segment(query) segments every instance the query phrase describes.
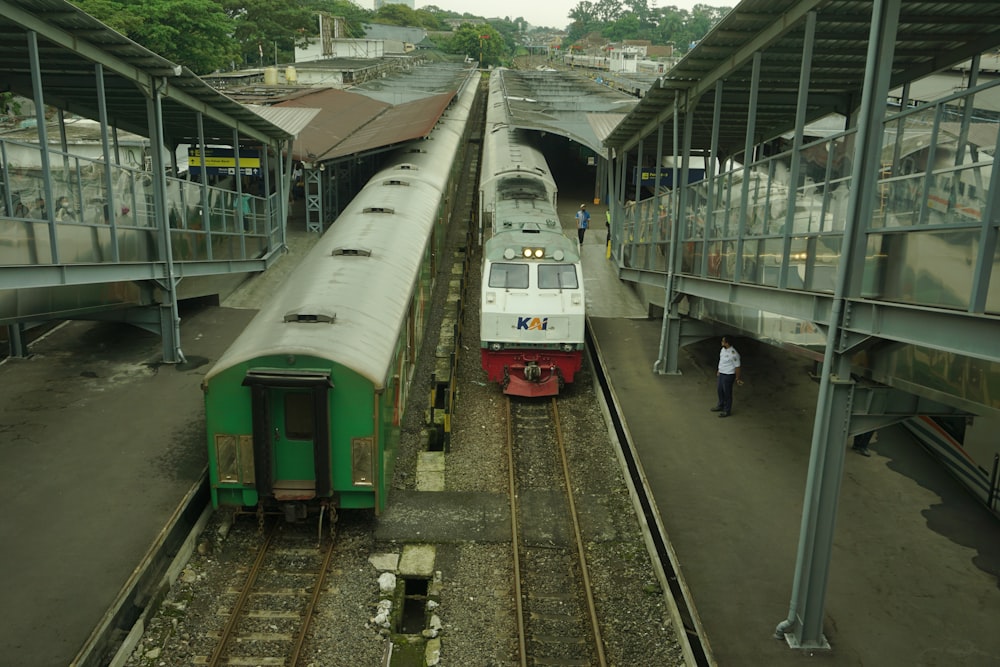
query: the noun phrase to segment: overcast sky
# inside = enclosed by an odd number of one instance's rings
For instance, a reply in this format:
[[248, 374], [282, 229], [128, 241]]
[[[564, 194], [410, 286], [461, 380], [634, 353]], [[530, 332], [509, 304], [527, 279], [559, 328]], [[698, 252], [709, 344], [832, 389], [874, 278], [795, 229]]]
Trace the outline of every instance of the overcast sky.
[[[498, 2], [485, 0], [416, 0], [415, 4], [416, 10], [433, 4], [441, 9], [462, 13], [466, 12], [487, 17], [508, 17], [513, 20], [520, 16], [534, 26], [543, 26], [563, 29], [571, 23], [568, 17], [569, 11], [579, 5], [579, 0], [502, 0]], [[662, 7], [672, 6], [689, 10], [696, 4], [705, 4], [709, 6], [735, 6], [739, 0], [724, 1], [702, 0], [659, 0], [655, 6]]]

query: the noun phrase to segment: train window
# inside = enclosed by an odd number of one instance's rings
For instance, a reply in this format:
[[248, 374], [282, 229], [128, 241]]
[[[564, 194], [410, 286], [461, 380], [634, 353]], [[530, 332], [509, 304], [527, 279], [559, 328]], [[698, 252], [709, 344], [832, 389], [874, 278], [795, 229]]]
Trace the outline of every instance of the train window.
[[287, 438], [293, 440], [312, 440], [314, 436], [313, 394], [309, 392], [287, 392], [285, 396], [285, 429]]
[[578, 289], [578, 284], [577, 275], [575, 266], [571, 265], [538, 265], [538, 285], [540, 289]]
[[494, 263], [491, 267], [489, 279], [489, 287], [495, 288], [518, 289], [525, 289], [528, 287], [529, 275], [529, 268], [527, 264], [518, 264]]

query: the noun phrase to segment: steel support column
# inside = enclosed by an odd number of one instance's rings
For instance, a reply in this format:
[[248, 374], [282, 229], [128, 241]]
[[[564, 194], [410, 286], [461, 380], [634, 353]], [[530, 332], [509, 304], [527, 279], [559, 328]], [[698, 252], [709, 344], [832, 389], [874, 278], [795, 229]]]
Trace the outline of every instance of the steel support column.
[[[672, 145], [673, 149], [672, 182], [673, 182], [672, 195], [674, 205], [671, 212], [669, 230], [667, 280], [665, 292], [664, 314], [658, 358], [653, 370], [664, 374], [679, 375], [679, 355], [681, 336], [681, 318], [679, 310], [679, 300], [675, 294], [675, 283], [677, 268], [680, 262], [681, 220], [686, 218], [687, 194], [687, 182], [689, 177], [691, 138], [693, 130], [694, 108], [698, 103], [685, 97], [684, 103], [685, 117], [683, 147], [678, 151], [679, 141], [678, 133], [679, 115], [678, 94], [675, 98]], [[682, 155], [682, 163], [678, 178], [677, 157]], [[662, 141], [662, 124], [660, 137]]]
[[155, 216], [160, 232], [161, 260], [165, 262], [165, 277], [161, 287], [167, 294], [166, 302], [160, 304], [160, 328], [163, 359], [164, 363], [182, 363], [186, 360], [180, 345], [180, 320], [177, 302], [177, 285], [172, 250], [171, 230], [166, 209], [167, 197], [162, 108], [160, 89], [168, 85], [165, 79], [157, 79], [147, 99], [147, 110], [148, 124], [151, 130], [150, 145], [152, 157], [152, 179], [154, 186], [154, 204]]
[[[740, 282], [742, 278], [742, 258], [744, 250], [744, 236], [746, 228], [748, 209], [745, 203], [750, 201], [749, 192], [752, 173], [751, 167], [754, 160], [757, 112], [760, 92], [760, 84], [762, 60], [762, 55], [758, 50], [753, 56], [751, 85], [748, 106], [748, 115], [743, 158], [744, 162], [743, 180], [741, 190], [741, 204], [738, 219], [737, 237], [734, 252], [737, 259], [733, 278], [734, 282]], [[710, 231], [706, 229], [706, 242], [703, 251], [703, 272], [708, 264], [708, 250]], [[726, 229], [721, 230], [723, 235], [727, 236], [732, 233], [727, 224]]]
[[204, 116], [200, 111], [196, 113], [198, 136], [198, 148], [200, 168], [200, 187], [202, 222], [206, 235], [206, 259], [210, 260], [214, 259], [213, 248], [213, 232], [211, 220], [211, 200], [208, 185], [208, 177], [206, 161], [207, 145], [204, 129]]
[[[782, 256], [779, 271], [778, 285], [783, 289], [788, 289], [789, 267], [796, 212], [796, 201], [800, 184], [801, 156], [810, 82], [812, 57], [815, 42], [816, 20], [816, 12], [809, 12], [806, 18], [800, 68], [796, 113], [789, 173], [787, 209], [783, 232]], [[742, 261], [737, 261], [737, 276], [739, 276]], [[811, 266], [815, 258], [806, 265]]]
[[306, 230], [310, 232], [323, 233], [323, 225], [321, 197], [320, 172], [314, 163], [310, 163], [308, 167], [304, 169], [304, 193], [306, 208]]
[[104, 161], [104, 172], [103, 183], [106, 194], [104, 209], [106, 216], [106, 222], [110, 227], [111, 249], [111, 258], [113, 262], [120, 262], [120, 255], [116, 221], [118, 212], [117, 203], [114, 193], [112, 174], [107, 107], [103, 65], [98, 62], [95, 66], [95, 74], [102, 146], [102, 154]]
[[608, 258], [610, 259], [611, 253], [613, 222], [616, 218], [614, 207], [615, 204], [613, 171], [615, 162], [613, 157], [614, 153], [614, 149], [606, 148], [606, 168], [604, 172], [605, 184], [605, 202], [608, 212], [606, 219], [607, 225], [607, 247]]
[[238, 129], [234, 128], [232, 132], [232, 145], [234, 157], [236, 202], [235, 203], [235, 219], [239, 233], [240, 249], [240, 259], [246, 259], [247, 255], [246, 237], [247, 227], [247, 222], [245, 218], [245, 205], [244, 194], [242, 184], [243, 176], [240, 157], [241, 147]]
[[[983, 210], [981, 218], [982, 224], [976, 261], [976, 266], [970, 298], [969, 313], [985, 313], [988, 292], [992, 277], [993, 262], [990, 258], [995, 257], [998, 243], [998, 229], [1000, 222], [1000, 169], [992, 169], [986, 205]], [[993, 155], [998, 155], [997, 151], [1000, 147], [1000, 134], [998, 134], [997, 141]]]
[[792, 648], [815, 649], [830, 648], [822, 628], [837, 510], [846, 450], [846, 438], [850, 428], [854, 383], [850, 374], [850, 356], [838, 345], [844, 329], [845, 301], [850, 295], [859, 293], [864, 260], [865, 235], [873, 205], [881, 151], [881, 133], [890, 81], [901, 0], [876, 0], [873, 6], [867, 62], [861, 106], [859, 110], [856, 154], [852, 169], [852, 187], [848, 203], [848, 212], [821, 377], [812, 440], [792, 594], [788, 616], [776, 627], [775, 636], [786, 640]]
[[28, 354], [28, 350], [23, 336], [25, 324], [21, 323], [7, 325], [7, 328], [9, 356], [13, 358], [27, 358]]
[[56, 209], [51, 177], [52, 168], [48, 145], [48, 133], [45, 115], [45, 102], [42, 85], [40, 60], [37, 33], [31, 30], [28, 34], [29, 56], [34, 100], [41, 166], [44, 177], [45, 199], [51, 256], [50, 262], [54, 265], [60, 263], [60, 256], [58, 238], [54, 217]]

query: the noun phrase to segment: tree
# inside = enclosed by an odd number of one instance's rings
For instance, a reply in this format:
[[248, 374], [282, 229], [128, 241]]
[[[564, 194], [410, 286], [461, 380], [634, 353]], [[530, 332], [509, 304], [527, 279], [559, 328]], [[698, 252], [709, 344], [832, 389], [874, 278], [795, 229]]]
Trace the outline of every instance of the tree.
[[622, 13], [623, 7], [622, 0], [598, 0], [594, 5], [594, 13], [597, 20], [605, 23], [612, 22], [618, 19]]
[[292, 54], [296, 45], [304, 46], [309, 35], [316, 31], [316, 19], [313, 10], [303, 5], [297, 0], [222, 0], [222, 4], [234, 27], [233, 34], [240, 48], [243, 63], [254, 64], [263, 63], [264, 54], [270, 54], [276, 47], [286, 54]]
[[148, 49], [169, 60], [184, 65], [196, 73], [204, 74], [229, 65], [238, 51], [233, 35], [232, 24], [219, 3], [212, 0], [166, 0], [137, 4], [128, 4], [107, 0], [78, 0], [75, 4], [89, 14]]
[[[356, 38], [364, 37], [365, 31], [363, 24], [371, 21], [374, 12], [360, 7], [349, 0], [305, 0], [302, 4], [314, 13], [324, 12], [331, 16], [344, 18], [347, 37]], [[311, 35], [318, 35], [318, 21], [315, 21], [313, 26], [307, 32]]]
[[415, 10], [401, 4], [391, 3], [382, 6], [373, 16], [372, 21], [383, 24], [401, 26], [417, 27], [432, 30], [440, 30], [447, 29], [447, 25], [443, 21], [443, 17], [425, 9]]
[[510, 53], [502, 36], [495, 28], [486, 24], [463, 24], [454, 34], [449, 44], [448, 52], [464, 55], [480, 62], [482, 67], [500, 65]]
[[521, 26], [525, 24], [523, 17], [519, 17], [514, 22], [507, 18], [489, 21], [489, 25], [497, 31], [502, 37], [504, 41], [504, 48], [508, 54], [516, 53], [518, 47], [522, 42], [522, 37]]
[[730, 10], [726, 7], [713, 7], [702, 4], [695, 5], [691, 12], [672, 6], [657, 8], [648, 0], [598, 0], [594, 2], [583, 0], [569, 12], [569, 16], [573, 21], [568, 32], [567, 42], [572, 44], [595, 32], [612, 41], [621, 41], [633, 39], [648, 39], [657, 44], [674, 44], [682, 54], [690, 44], [703, 38]]

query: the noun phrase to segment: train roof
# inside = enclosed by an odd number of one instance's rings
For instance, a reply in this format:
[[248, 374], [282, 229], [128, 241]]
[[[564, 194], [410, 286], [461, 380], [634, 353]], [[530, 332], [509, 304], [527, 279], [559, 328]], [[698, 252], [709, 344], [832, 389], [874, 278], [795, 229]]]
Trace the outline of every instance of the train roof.
[[[414, 286], [419, 275], [462, 136], [460, 114], [446, 114], [434, 131], [432, 143], [417, 142], [390, 157], [389, 166], [373, 176], [226, 352], [206, 375], [205, 382], [230, 368], [264, 357], [295, 355], [311, 356], [352, 369], [378, 388], [384, 387], [396, 345], [406, 318]], [[461, 96], [466, 106], [475, 89], [469, 88]]]
[[261, 357], [277, 355], [309, 355], [351, 368], [377, 386], [382, 386], [408, 306], [412, 287], [427, 246], [440, 194], [428, 185], [416, 181], [409, 186], [397, 186], [381, 196], [379, 206], [341, 216], [303, 260], [276, 295], [261, 310], [206, 377], [206, 381], [227, 368]]

